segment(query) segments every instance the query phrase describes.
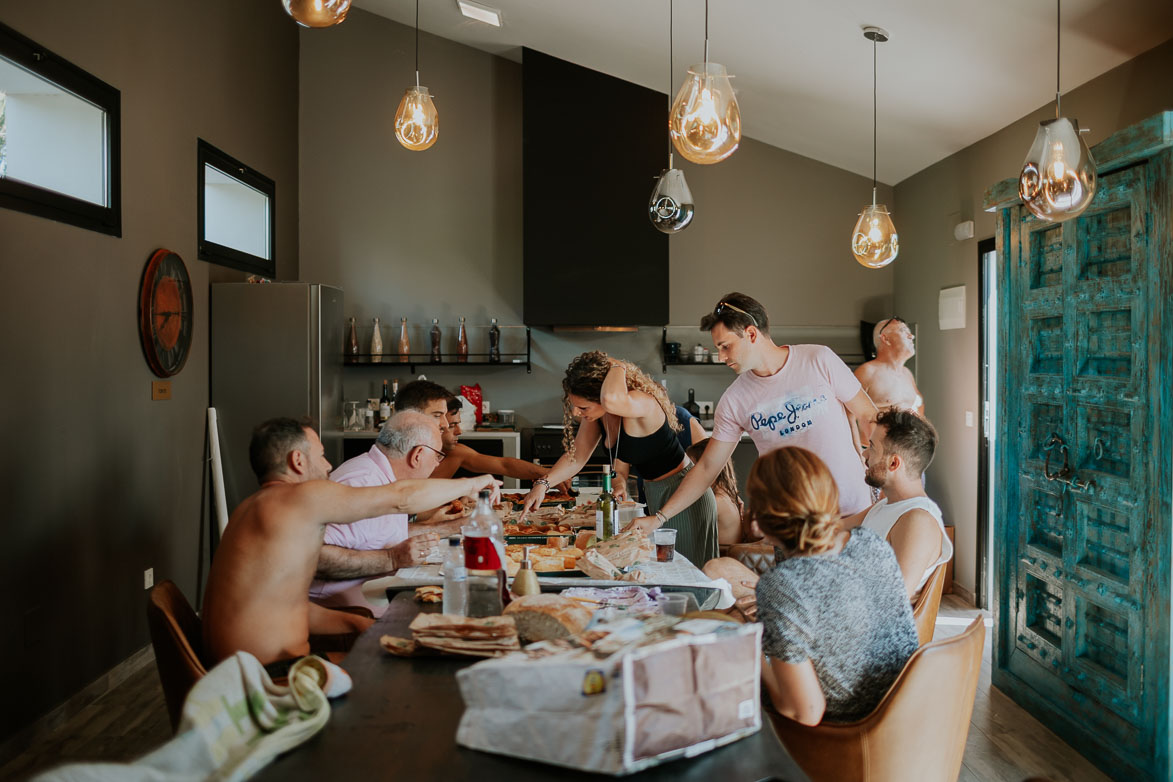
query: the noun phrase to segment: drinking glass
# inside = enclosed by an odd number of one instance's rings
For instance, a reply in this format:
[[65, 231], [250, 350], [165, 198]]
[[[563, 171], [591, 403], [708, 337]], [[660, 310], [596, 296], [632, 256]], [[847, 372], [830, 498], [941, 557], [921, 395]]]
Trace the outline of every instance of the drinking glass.
[[656, 558], [657, 562], [670, 562], [674, 560], [675, 547], [677, 530], [672, 528], [662, 527], [653, 531], [653, 541], [656, 547]]

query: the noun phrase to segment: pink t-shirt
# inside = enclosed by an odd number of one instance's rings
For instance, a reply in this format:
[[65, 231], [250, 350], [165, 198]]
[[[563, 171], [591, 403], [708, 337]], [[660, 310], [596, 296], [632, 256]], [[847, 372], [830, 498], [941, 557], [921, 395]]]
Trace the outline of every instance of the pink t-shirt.
[[[354, 550], [374, 550], [390, 547], [408, 538], [408, 516], [404, 514], [388, 514], [348, 524], [330, 524], [325, 527], [324, 543]], [[368, 452], [348, 460], [331, 472], [330, 480], [347, 486], [366, 487], [387, 485], [397, 480], [386, 455], [375, 445]], [[368, 606], [378, 617], [384, 609], [369, 604], [363, 596], [361, 586], [366, 579], [340, 581], [315, 579], [311, 585], [309, 594], [313, 601], [324, 606]]]
[[854, 444], [844, 404], [852, 400], [862, 388], [858, 379], [833, 351], [822, 345], [793, 345], [782, 369], [767, 378], [748, 372], [741, 374], [723, 394], [715, 411], [713, 438], [725, 442], [737, 442], [743, 432], [750, 434], [761, 456], [783, 446], [800, 446], [815, 453], [827, 464], [839, 488], [841, 514], [853, 514], [871, 505], [871, 494], [864, 480], [864, 468]]

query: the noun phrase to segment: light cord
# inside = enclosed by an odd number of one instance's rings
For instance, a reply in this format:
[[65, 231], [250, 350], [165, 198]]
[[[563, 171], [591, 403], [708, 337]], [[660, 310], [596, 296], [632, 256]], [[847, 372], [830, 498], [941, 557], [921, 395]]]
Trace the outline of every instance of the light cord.
[[1061, 88], [1060, 84], [1061, 42], [1060, 8], [1061, 0], [1056, 0], [1056, 119], [1060, 118], [1061, 114]]
[[877, 174], [877, 130], [878, 126], [877, 117], [877, 39], [873, 37], [873, 146], [873, 206], [876, 206]]
[[419, 0], [416, 0], [415, 33], [415, 61], [416, 83], [417, 89], [420, 85], [419, 74]]

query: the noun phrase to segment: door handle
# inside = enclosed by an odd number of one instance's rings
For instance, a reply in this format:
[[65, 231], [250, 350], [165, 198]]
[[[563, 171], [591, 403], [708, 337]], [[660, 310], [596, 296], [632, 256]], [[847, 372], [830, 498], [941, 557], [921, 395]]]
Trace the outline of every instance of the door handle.
[[[1081, 480], [1077, 478], [1068, 461], [1068, 448], [1062, 437], [1057, 433], [1053, 433], [1042, 448], [1046, 454], [1044, 462], [1044, 477], [1050, 482], [1057, 481], [1077, 490], [1087, 490], [1093, 483], [1089, 480]], [[1051, 471], [1051, 458], [1053, 453], [1057, 448], [1063, 460], [1061, 465], [1055, 472]]]

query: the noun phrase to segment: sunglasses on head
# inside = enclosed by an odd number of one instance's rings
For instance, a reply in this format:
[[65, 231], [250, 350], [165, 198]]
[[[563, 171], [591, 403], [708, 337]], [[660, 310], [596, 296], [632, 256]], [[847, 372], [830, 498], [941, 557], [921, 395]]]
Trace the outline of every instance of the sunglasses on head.
[[899, 323], [907, 325], [905, 321], [898, 317], [891, 317], [880, 330], [879, 334], [877, 336], [883, 335], [887, 328], [895, 323]]
[[716, 307], [714, 311], [715, 315], [720, 316], [727, 309], [742, 314], [749, 318], [755, 327], [760, 329], [760, 327], [753, 315], [738, 307], [722, 300]]

